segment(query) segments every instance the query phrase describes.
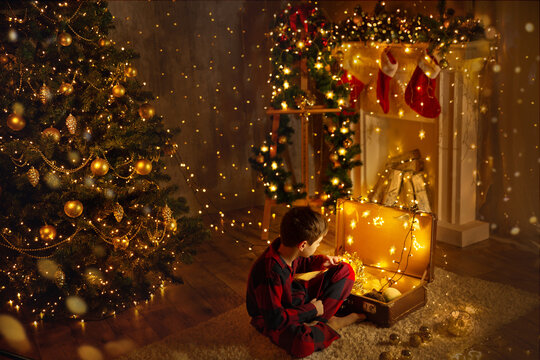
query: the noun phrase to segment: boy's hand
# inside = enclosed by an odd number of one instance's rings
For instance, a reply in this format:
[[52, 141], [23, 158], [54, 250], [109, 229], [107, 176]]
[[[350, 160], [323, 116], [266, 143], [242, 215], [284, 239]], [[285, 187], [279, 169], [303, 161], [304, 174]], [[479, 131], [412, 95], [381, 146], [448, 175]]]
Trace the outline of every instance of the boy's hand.
[[317, 316], [323, 315], [324, 313], [324, 306], [321, 300], [316, 299], [312, 299], [310, 303], [314, 304], [317, 310]]
[[332, 265], [335, 265], [341, 262], [342, 260], [342, 258], [338, 256], [332, 256], [326, 255], [327, 259], [323, 264], [324, 267], [328, 267]]

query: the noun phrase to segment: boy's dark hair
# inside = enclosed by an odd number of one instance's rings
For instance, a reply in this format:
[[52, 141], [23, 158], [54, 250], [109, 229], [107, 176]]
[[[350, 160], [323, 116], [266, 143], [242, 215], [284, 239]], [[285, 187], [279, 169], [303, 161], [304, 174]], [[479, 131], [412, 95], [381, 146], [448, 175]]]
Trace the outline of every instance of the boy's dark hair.
[[320, 214], [314, 211], [308, 206], [304, 206], [302, 207], [295, 207], [289, 210], [284, 216], [281, 222], [280, 229], [280, 233], [282, 244], [285, 246], [292, 247], [296, 246], [306, 240], [310, 246], [323, 235], [327, 234], [328, 228], [328, 224], [324, 217]]

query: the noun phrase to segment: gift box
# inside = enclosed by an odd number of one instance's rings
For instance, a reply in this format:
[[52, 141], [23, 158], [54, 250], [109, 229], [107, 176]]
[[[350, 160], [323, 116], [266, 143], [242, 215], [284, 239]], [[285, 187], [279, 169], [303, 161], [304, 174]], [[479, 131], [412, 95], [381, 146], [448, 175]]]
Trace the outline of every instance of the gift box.
[[345, 261], [350, 262], [356, 273], [356, 281], [351, 294], [343, 304], [353, 311], [365, 313], [368, 320], [382, 327], [388, 327], [426, 304], [428, 283], [432, 281], [434, 272], [433, 257], [434, 242], [436, 237], [436, 217], [431, 213], [390, 207], [358, 200], [340, 200], [337, 205], [336, 230], [336, 255], [344, 256]]

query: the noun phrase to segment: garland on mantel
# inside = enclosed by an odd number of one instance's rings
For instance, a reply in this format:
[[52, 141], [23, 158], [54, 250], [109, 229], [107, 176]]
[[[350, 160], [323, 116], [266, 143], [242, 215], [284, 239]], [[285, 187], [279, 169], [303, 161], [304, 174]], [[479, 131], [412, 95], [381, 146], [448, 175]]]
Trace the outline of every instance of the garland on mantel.
[[[299, 109], [316, 103], [329, 108], [342, 108], [341, 113], [327, 113], [324, 125], [324, 137], [330, 148], [330, 163], [325, 173], [327, 181], [323, 183], [324, 194], [320, 194], [325, 206], [334, 207], [338, 198], [350, 197], [352, 185], [350, 170], [362, 163], [355, 158], [360, 152], [359, 144], [353, 144], [351, 125], [359, 120], [355, 104], [361, 88], [355, 88], [358, 80], [343, 68], [343, 53], [339, 48], [346, 43], [360, 41], [371, 45], [428, 43], [428, 53], [438, 53], [441, 68], [449, 66], [444, 57], [451, 44], [464, 43], [484, 37], [484, 29], [480, 22], [470, 16], [462, 17], [453, 16], [454, 10], [445, 8], [445, 1], [439, 1], [439, 16], [409, 15], [406, 10], [386, 11], [383, 2], [378, 3], [373, 14], [367, 14], [358, 6], [352, 16], [337, 25], [326, 20], [316, 5], [304, 2], [294, 5], [288, 4], [284, 10], [274, 16], [275, 20], [273, 30], [269, 33], [274, 44], [271, 50], [272, 71], [269, 81], [272, 85], [272, 108], [277, 109]], [[286, 169], [281, 155], [290, 142], [294, 130], [289, 124], [289, 117], [281, 114], [276, 143], [270, 133], [262, 146], [253, 149], [254, 156], [249, 160], [254, 170], [259, 171], [267, 196], [280, 203], [291, 203], [306, 196], [303, 183], [294, 184], [290, 183], [291, 173]], [[300, 62], [305, 59], [308, 75], [319, 93], [315, 94], [308, 93], [300, 88]], [[269, 150], [275, 146], [275, 155]]]

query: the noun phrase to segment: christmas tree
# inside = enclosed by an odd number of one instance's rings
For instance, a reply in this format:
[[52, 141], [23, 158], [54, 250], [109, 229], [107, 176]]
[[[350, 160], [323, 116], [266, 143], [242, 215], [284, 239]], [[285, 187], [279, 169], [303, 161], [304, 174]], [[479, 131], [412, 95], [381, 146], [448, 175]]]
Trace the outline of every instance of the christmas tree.
[[138, 55], [127, 49], [117, 47], [107, 34], [113, 28], [112, 17], [105, 2], [8, 1], [1, 4], [0, 82], [4, 85], [0, 99], [5, 125], [0, 127], [0, 259], [0, 300], [4, 306], [17, 307], [39, 319], [61, 314], [90, 318], [110, 315], [146, 299], [166, 281], [182, 282], [173, 272], [176, 262], [189, 262], [194, 252], [194, 246], [208, 235], [199, 219], [189, 217], [185, 199], [174, 195], [176, 188], [168, 183], [163, 157], [173, 155], [176, 148], [172, 138], [179, 129], [166, 129], [151, 103], [152, 97], [136, 79], [137, 71], [132, 62]]

